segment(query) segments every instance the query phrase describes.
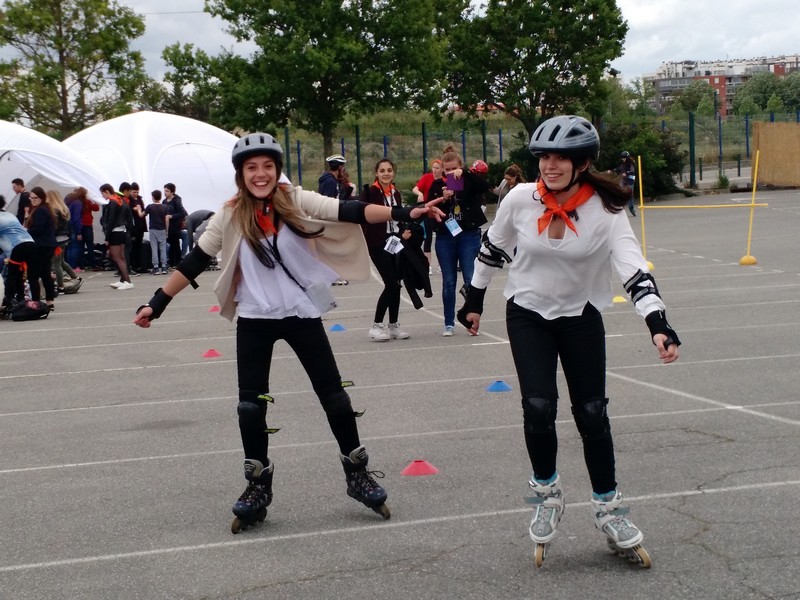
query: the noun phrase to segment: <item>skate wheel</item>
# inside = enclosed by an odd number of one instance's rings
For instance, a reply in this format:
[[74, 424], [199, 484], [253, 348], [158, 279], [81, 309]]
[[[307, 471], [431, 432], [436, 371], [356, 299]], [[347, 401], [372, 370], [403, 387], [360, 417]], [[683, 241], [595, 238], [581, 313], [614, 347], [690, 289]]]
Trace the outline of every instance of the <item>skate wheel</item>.
[[242, 523], [239, 517], [235, 517], [231, 525], [231, 530], [232, 534], [236, 535], [242, 531]]
[[648, 552], [642, 547], [642, 546], [638, 545], [630, 549], [633, 555], [632, 560], [639, 563], [642, 568], [651, 568], [652, 562]]
[[379, 514], [386, 520], [390, 519], [391, 515], [389, 507], [385, 503], [373, 509]]
[[537, 543], [536, 545], [534, 557], [535, 559], [535, 564], [537, 568], [542, 567], [544, 560], [546, 556], [547, 548], [547, 544]]

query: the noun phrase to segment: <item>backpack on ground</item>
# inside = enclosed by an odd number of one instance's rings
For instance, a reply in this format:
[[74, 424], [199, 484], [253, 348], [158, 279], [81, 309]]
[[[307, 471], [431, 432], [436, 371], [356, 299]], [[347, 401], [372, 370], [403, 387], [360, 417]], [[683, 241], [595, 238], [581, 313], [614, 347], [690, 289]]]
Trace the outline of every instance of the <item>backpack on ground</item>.
[[64, 294], [72, 294], [77, 293], [81, 286], [83, 282], [83, 278], [79, 278], [75, 279], [64, 279]]
[[45, 318], [49, 315], [50, 307], [43, 301], [28, 300], [15, 305], [11, 311], [11, 319], [14, 321], [21, 321], [36, 320]]

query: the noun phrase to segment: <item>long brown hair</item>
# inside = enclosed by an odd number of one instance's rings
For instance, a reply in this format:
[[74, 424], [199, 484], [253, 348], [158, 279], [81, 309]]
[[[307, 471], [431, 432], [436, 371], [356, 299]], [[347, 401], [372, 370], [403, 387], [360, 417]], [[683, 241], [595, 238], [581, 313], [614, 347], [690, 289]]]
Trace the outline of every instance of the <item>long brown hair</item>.
[[[258, 224], [258, 212], [261, 208], [261, 201], [250, 193], [245, 184], [242, 168], [236, 168], [235, 179], [238, 190], [237, 195], [228, 202], [232, 207], [232, 220], [234, 224], [242, 233], [243, 238], [262, 264], [271, 268], [274, 267], [274, 263], [261, 242], [266, 234]], [[271, 198], [265, 201], [272, 201], [273, 221], [277, 229], [278, 220], [282, 220], [289, 229], [302, 238], [311, 238], [318, 237], [324, 232], [324, 226], [312, 232], [306, 229], [306, 217], [295, 203], [288, 188], [282, 184], [277, 184]]]
[[582, 172], [578, 178], [578, 182], [585, 182], [593, 186], [599, 196], [606, 211], [612, 213], [620, 212], [628, 203], [629, 194], [620, 186], [618, 176], [595, 170], [593, 165], [590, 160], [589, 167]]

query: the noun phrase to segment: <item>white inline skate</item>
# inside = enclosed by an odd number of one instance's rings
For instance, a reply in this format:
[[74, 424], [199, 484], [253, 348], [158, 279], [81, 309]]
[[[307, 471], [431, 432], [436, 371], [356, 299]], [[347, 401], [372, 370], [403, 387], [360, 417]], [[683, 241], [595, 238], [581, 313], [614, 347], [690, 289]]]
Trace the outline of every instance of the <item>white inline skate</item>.
[[596, 528], [606, 534], [609, 548], [616, 554], [638, 564], [644, 568], [650, 568], [652, 563], [649, 554], [641, 545], [643, 534], [626, 516], [630, 508], [622, 506], [622, 494], [615, 491], [598, 497], [594, 494], [591, 503], [594, 512]]
[[564, 503], [563, 494], [560, 485], [560, 478], [557, 473], [550, 483], [539, 483], [532, 474], [529, 484], [532, 494], [524, 499], [530, 504], [535, 505], [529, 529], [530, 538], [536, 543], [535, 554], [535, 563], [537, 567], [541, 567], [544, 561], [550, 543], [556, 534], [558, 525], [564, 512]]

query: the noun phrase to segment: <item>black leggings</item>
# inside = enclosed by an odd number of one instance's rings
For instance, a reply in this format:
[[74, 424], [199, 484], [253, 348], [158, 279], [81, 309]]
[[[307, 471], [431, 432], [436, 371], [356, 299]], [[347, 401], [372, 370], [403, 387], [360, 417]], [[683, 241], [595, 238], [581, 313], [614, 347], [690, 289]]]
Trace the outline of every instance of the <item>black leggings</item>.
[[[355, 414], [350, 406], [349, 398], [343, 389], [341, 379], [330, 344], [320, 318], [251, 319], [239, 317], [237, 321], [237, 365], [240, 399], [248, 396], [253, 392], [264, 394], [269, 392], [269, 378], [273, 348], [276, 341], [283, 339], [294, 351], [310, 379], [313, 388], [327, 414], [329, 425], [343, 455], [347, 455], [353, 450], [360, 446]], [[239, 420], [245, 457], [258, 460], [265, 464], [268, 451], [268, 436], [266, 432], [266, 408], [256, 423]]]
[[45, 299], [51, 303], [55, 297], [55, 287], [51, 272], [52, 257], [55, 251], [55, 247], [35, 246], [28, 263], [28, 278], [31, 290], [31, 299], [37, 301], [41, 299], [40, 282], [45, 292]]
[[[543, 482], [555, 474], [558, 443], [555, 427], [558, 393], [556, 378], [557, 364], [559, 356], [567, 383], [574, 417], [582, 436], [585, 461], [595, 493], [605, 493], [616, 489], [613, 441], [605, 412], [605, 333], [602, 318], [598, 310], [590, 304], [586, 305], [582, 315], [547, 320], [537, 313], [523, 308], [514, 303], [512, 298], [507, 304], [507, 330], [523, 399], [525, 440], [535, 477]], [[592, 425], [588, 427], [582, 423], [583, 415], [591, 415]], [[531, 406], [545, 407], [540, 410], [531, 410]], [[594, 412], [585, 407], [596, 407]]]
[[375, 312], [374, 322], [382, 324], [388, 308], [390, 323], [398, 323], [401, 289], [397, 266], [396, 256], [381, 248], [369, 248], [369, 254], [384, 284], [384, 289], [378, 299]]

